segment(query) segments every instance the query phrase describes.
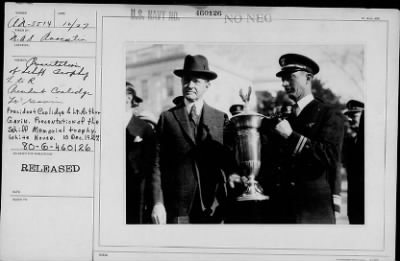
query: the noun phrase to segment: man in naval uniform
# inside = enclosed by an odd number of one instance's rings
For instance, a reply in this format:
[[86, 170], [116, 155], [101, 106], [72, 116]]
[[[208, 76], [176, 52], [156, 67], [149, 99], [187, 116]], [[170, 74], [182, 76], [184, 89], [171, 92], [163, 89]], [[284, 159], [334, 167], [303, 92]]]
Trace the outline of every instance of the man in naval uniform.
[[280, 57], [279, 62], [281, 69], [276, 76], [281, 78], [283, 87], [288, 95], [295, 103], [293, 107], [294, 114], [290, 117], [270, 126], [266, 129], [268, 141], [265, 147], [262, 167], [260, 177], [260, 181], [270, 196], [269, 209], [267, 216], [268, 222], [275, 223], [329, 224], [335, 224], [335, 205], [340, 204], [338, 173], [339, 164], [344, 132], [344, 119], [341, 112], [315, 98], [312, 93], [311, 88], [313, 78], [319, 71], [319, 65], [309, 58], [299, 54], [286, 54]]

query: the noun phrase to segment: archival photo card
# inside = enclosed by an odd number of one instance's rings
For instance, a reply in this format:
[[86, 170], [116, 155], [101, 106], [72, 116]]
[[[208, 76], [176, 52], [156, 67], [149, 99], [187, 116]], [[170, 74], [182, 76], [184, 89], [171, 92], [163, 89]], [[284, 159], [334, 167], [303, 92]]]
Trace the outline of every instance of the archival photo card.
[[44, 4], [26, 4], [6, 3], [4, 49], [2, 174], [0, 236], [0, 260], [244, 260], [394, 260], [396, 188], [398, 102], [399, 12], [395, 10], [223, 6]]

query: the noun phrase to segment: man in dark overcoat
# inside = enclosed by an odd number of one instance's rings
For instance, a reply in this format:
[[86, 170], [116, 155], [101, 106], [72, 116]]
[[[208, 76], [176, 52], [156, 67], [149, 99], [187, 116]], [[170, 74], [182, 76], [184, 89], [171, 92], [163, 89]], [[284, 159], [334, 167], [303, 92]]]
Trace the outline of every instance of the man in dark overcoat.
[[281, 78], [283, 87], [288, 95], [295, 103], [293, 107], [294, 114], [290, 117], [271, 124], [271, 121], [266, 120], [266, 127], [262, 127], [268, 132], [268, 140], [263, 150], [264, 155], [260, 177], [260, 181], [270, 196], [270, 208], [267, 215], [268, 221], [274, 223], [331, 224], [335, 223], [334, 204], [339, 196], [337, 187], [341, 185], [336, 182], [344, 131], [344, 118], [341, 112], [313, 97], [311, 87], [313, 77], [319, 70], [319, 65], [309, 58], [298, 54], [285, 54], [279, 60], [281, 70], [276, 75]]
[[149, 185], [151, 181], [151, 175], [155, 159], [155, 135], [153, 130], [150, 125], [136, 116], [134, 110], [142, 100], [136, 93], [132, 84], [126, 83], [127, 108], [127, 112], [126, 143], [126, 224], [135, 224], [150, 223], [151, 191]]
[[345, 138], [343, 153], [343, 162], [347, 172], [348, 192], [347, 212], [350, 224], [364, 224], [365, 220], [364, 214], [365, 210], [365, 197], [364, 153], [364, 103], [356, 100], [351, 100], [346, 104], [347, 108], [345, 114], [348, 118], [350, 124], [348, 134]]
[[228, 119], [227, 115], [204, 102], [203, 97], [210, 86], [210, 81], [217, 78], [217, 74], [209, 69], [207, 58], [200, 55], [186, 55], [183, 69], [174, 70], [174, 74], [181, 78], [183, 99], [176, 99], [176, 106], [162, 113], [157, 124], [157, 149], [156, 166], [153, 172], [153, 186], [154, 206], [152, 216], [155, 223], [221, 223], [222, 219], [222, 208], [226, 195], [224, 169], [229, 168], [224, 156], [228, 153], [223, 143], [223, 131]]

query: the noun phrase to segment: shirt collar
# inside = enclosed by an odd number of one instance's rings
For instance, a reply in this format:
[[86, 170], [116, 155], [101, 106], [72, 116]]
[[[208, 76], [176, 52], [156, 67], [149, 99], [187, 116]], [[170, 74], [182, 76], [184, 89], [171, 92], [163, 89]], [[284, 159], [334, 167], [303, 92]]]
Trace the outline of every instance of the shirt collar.
[[299, 108], [298, 114], [300, 114], [300, 113], [314, 98], [312, 94], [310, 94], [304, 97], [300, 100], [297, 103], [297, 104]]
[[186, 99], [184, 99], [185, 106], [188, 114], [189, 114], [192, 107], [192, 106], [196, 106], [196, 111], [198, 116], [202, 115], [201, 114], [202, 109], [204, 105], [204, 100], [202, 99], [200, 99], [194, 102], [190, 102]]
[[126, 125], [129, 125], [129, 123], [135, 113], [134, 109], [132, 108], [130, 108], [126, 113], [125, 119], [126, 123]]

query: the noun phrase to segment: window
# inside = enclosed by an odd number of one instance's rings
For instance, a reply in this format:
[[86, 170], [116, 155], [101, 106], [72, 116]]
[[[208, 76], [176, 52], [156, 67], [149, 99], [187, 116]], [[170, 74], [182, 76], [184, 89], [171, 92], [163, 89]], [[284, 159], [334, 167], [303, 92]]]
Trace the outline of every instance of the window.
[[173, 97], [174, 95], [174, 77], [175, 76], [170, 75], [166, 76], [166, 83], [167, 97]]
[[149, 96], [148, 81], [147, 79], [141, 81], [142, 97], [140, 97], [144, 100], [148, 100]]

